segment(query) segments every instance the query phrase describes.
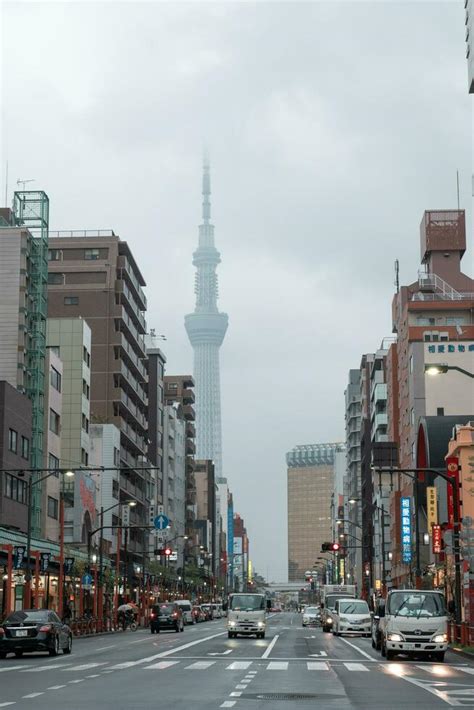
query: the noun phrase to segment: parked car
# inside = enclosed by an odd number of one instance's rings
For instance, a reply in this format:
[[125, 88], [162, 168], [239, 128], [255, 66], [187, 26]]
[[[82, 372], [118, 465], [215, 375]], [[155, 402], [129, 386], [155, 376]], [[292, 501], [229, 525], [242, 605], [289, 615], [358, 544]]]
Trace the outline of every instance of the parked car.
[[223, 617], [222, 605], [220, 604], [213, 603], [212, 606], [213, 614], [214, 618], [218, 619]]
[[173, 630], [178, 633], [184, 631], [184, 627], [183, 612], [177, 603], [173, 602], [164, 602], [164, 603], [153, 605], [150, 618], [150, 629], [152, 634], [156, 633], [160, 633], [161, 630]]
[[196, 623], [198, 623], [206, 621], [206, 616], [202, 609], [200, 605], [194, 605], [192, 608], [193, 617], [194, 617]]
[[212, 606], [211, 604], [202, 604], [201, 607], [203, 611], [206, 616], [206, 620], [213, 620], [214, 616]]
[[183, 600], [176, 600], [176, 604], [180, 607], [183, 615], [183, 620], [184, 624], [192, 624], [196, 623], [194, 616], [192, 612], [192, 606], [190, 600], [181, 599]]
[[321, 617], [320, 608], [316, 607], [307, 606], [303, 612], [302, 621], [302, 626], [305, 627], [311, 625], [317, 626], [320, 622]]
[[54, 611], [45, 609], [19, 610], [8, 615], [0, 626], [0, 658], [5, 658], [8, 653], [14, 653], [16, 657], [20, 657], [25, 653], [37, 651], [47, 651], [50, 656], [57, 656], [61, 650], [66, 654], [70, 654], [72, 649], [72, 632], [69, 626], [63, 623]]
[[368, 637], [371, 635], [371, 628], [372, 620], [367, 602], [365, 600], [349, 598], [347, 599], [340, 599], [336, 600], [334, 611], [332, 615], [333, 622], [332, 625], [332, 631], [333, 635], [338, 636], [349, 633], [361, 634]]

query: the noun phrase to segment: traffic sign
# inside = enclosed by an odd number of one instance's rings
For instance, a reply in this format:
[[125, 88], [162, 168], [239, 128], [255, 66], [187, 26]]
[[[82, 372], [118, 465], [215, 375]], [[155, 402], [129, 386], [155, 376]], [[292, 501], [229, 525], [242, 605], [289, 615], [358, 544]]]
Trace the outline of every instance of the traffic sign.
[[154, 524], [155, 528], [159, 530], [163, 530], [167, 528], [169, 524], [169, 520], [168, 517], [163, 514], [159, 514], [154, 520]]
[[92, 577], [91, 575], [87, 573], [83, 575], [82, 580], [82, 587], [85, 591], [86, 590], [90, 589], [92, 585]]

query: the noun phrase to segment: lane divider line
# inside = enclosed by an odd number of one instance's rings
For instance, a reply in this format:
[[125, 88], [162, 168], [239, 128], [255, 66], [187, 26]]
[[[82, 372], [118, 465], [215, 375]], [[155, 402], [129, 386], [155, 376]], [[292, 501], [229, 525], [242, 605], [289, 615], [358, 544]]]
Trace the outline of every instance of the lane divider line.
[[277, 642], [279, 638], [279, 637], [278, 633], [273, 639], [261, 657], [261, 658], [266, 659], [270, 654]]
[[342, 637], [338, 637], [339, 639], [351, 647], [365, 657], [371, 661], [374, 661], [374, 658], [367, 653], [356, 645], [347, 640], [346, 638]]

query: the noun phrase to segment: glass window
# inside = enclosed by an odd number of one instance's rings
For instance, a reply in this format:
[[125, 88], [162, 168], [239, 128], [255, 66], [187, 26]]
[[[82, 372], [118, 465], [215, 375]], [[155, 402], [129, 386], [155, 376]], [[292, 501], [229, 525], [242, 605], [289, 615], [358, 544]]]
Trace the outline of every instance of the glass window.
[[55, 273], [49, 272], [48, 275], [48, 284], [63, 284], [63, 274], [61, 273]]
[[413, 355], [410, 355], [409, 362], [409, 372], [412, 373], [413, 373], [414, 366], [413, 363]]
[[[60, 465], [60, 463], [59, 458], [58, 458], [54, 455], [50, 453], [48, 455], [48, 468], [52, 470], [54, 470], [59, 469]], [[59, 477], [59, 472], [59, 471], [53, 475], [56, 477]]]
[[444, 597], [440, 594], [414, 590], [412, 591], [401, 591], [393, 592], [389, 598], [389, 612], [391, 615], [404, 617], [419, 618], [441, 617], [446, 615]]
[[22, 444], [22, 458], [26, 459], [27, 461], [29, 458], [29, 447], [30, 443], [28, 438], [23, 436], [22, 436], [21, 440]]
[[59, 392], [61, 392], [61, 374], [52, 366], [51, 365], [50, 380], [51, 386]]
[[339, 613], [344, 614], [369, 614], [369, 609], [366, 601], [359, 600], [352, 601], [339, 601]]
[[446, 325], [463, 325], [467, 322], [466, 321], [465, 317], [447, 317], [446, 320]]
[[56, 434], [59, 435], [60, 429], [60, 415], [50, 408], [49, 421], [49, 430]]
[[87, 417], [83, 412], [82, 415], [82, 429], [88, 433], [89, 431], [89, 421]]
[[93, 248], [89, 249], [85, 249], [84, 254], [84, 259], [87, 260], [96, 260], [100, 258], [100, 254], [99, 249], [96, 249]]
[[61, 258], [61, 251], [57, 249], [49, 249], [48, 252], [48, 261], [59, 261]]
[[58, 500], [50, 496], [48, 496], [47, 509], [47, 513], [49, 517], [56, 519], [58, 518]]
[[90, 387], [87, 383], [86, 380], [83, 379], [83, 393], [87, 400], [88, 399], [89, 401], [90, 395]]
[[27, 500], [27, 487], [26, 482], [15, 477], [5, 472], [4, 479], [4, 496], [21, 503], [26, 504]]
[[77, 296], [69, 296], [64, 298], [64, 305], [70, 306], [73, 305], [78, 305], [79, 303], [79, 297]]
[[84, 450], [86, 449], [81, 448], [81, 463], [84, 465], [88, 465], [88, 453]]
[[9, 429], [9, 450], [14, 453], [17, 453], [18, 437], [18, 433], [13, 429]]
[[265, 608], [265, 600], [263, 595], [244, 594], [236, 594], [231, 596], [229, 608], [236, 611], [257, 611]]

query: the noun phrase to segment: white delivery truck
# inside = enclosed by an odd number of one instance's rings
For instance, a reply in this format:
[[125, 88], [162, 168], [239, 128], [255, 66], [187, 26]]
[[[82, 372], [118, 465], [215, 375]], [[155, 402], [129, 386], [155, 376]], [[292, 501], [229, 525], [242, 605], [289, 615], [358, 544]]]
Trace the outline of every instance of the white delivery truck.
[[386, 598], [385, 605], [378, 605], [378, 616], [373, 618], [378, 624], [381, 653], [389, 660], [398, 654], [411, 655], [423, 655], [432, 657], [434, 661], [442, 662], [448, 646], [447, 628], [448, 620], [444, 596], [443, 592], [431, 590], [398, 589], [389, 591]]
[[227, 610], [227, 616], [228, 638], [235, 638], [238, 634], [247, 635], [251, 635], [255, 634], [257, 638], [264, 638], [266, 627], [266, 598], [264, 594], [254, 593], [234, 593], [229, 595]]
[[342, 585], [332, 584], [330, 585], [323, 585], [321, 589], [321, 624], [324, 632], [330, 632], [332, 628], [332, 614], [335, 608], [335, 603], [337, 599], [356, 598], [356, 590], [355, 585]]

